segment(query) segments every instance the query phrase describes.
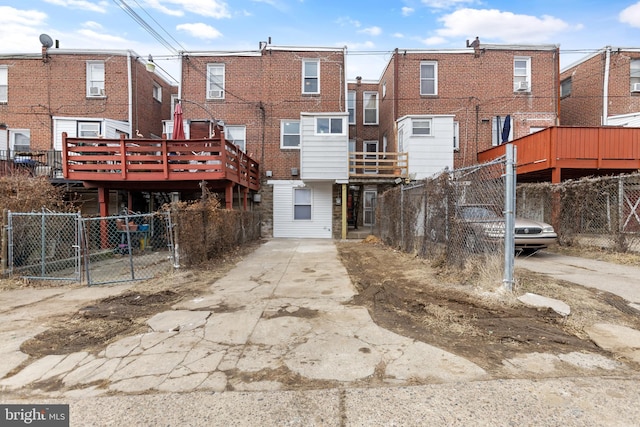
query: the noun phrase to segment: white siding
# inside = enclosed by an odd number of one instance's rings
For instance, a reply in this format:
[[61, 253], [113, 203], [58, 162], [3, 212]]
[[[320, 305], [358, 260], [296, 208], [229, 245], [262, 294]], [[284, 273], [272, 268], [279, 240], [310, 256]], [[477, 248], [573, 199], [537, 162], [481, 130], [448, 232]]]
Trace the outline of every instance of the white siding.
[[[412, 179], [420, 180], [431, 177], [438, 174], [443, 171], [445, 167], [453, 169], [453, 145], [454, 127], [453, 122], [454, 116], [406, 116], [398, 120], [398, 132], [403, 134], [403, 140], [402, 142], [404, 151], [408, 153], [409, 169], [409, 174]], [[412, 131], [412, 118], [432, 120], [431, 129], [432, 131], [430, 136], [413, 136]]]
[[305, 188], [312, 189], [312, 207], [311, 220], [294, 221], [293, 216], [293, 200], [294, 188], [304, 185], [302, 181], [269, 181], [273, 186], [273, 236], [277, 238], [332, 238], [332, 183], [306, 183]]
[[[334, 114], [302, 115], [300, 125], [301, 138], [300, 147], [300, 167], [301, 178], [306, 181], [313, 180], [347, 180], [349, 175], [348, 168], [349, 145], [348, 132], [348, 114], [341, 113]], [[344, 135], [315, 134], [315, 117], [343, 117]]]
[[0, 150], [4, 151], [8, 150], [8, 131], [4, 129], [0, 129]]
[[77, 133], [77, 120], [73, 119], [55, 118], [54, 116], [54, 150], [62, 150], [62, 133], [65, 132], [67, 133], [68, 137], [76, 137]]

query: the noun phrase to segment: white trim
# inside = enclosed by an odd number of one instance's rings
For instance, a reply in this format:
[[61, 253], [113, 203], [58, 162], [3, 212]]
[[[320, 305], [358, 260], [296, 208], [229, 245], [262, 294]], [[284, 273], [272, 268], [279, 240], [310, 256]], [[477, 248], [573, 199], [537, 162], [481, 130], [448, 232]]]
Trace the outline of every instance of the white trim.
[[[321, 68], [321, 62], [319, 58], [302, 58], [302, 68], [301, 91], [302, 95], [316, 95], [321, 93], [321, 78], [320, 74]], [[306, 72], [306, 63], [317, 63], [317, 71], [315, 76], [307, 76], [305, 72]], [[307, 78], [317, 80], [317, 87], [315, 91], [305, 91], [305, 83]]]

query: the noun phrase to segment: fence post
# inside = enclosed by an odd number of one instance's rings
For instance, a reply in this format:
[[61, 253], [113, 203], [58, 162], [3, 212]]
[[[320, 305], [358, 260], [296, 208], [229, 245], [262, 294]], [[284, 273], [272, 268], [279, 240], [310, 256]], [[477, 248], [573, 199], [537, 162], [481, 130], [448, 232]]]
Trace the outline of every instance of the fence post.
[[505, 243], [504, 253], [505, 259], [503, 283], [505, 290], [512, 291], [513, 287], [514, 277], [515, 237], [515, 186], [516, 176], [515, 172], [516, 160], [516, 150], [513, 144], [509, 142], [506, 146], [505, 201]]
[[5, 276], [8, 264], [8, 234], [7, 230], [8, 220], [8, 210], [3, 208], [1, 227], [2, 225], [1, 236], [1, 243], [0, 254], [1, 262], [0, 273]]

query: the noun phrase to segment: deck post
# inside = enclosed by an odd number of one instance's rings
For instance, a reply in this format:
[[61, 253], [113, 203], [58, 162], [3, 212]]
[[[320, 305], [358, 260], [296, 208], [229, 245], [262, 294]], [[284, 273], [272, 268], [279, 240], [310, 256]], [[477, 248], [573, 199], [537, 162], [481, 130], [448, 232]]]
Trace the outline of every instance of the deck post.
[[243, 190], [243, 210], [246, 211], [248, 210], [248, 199], [249, 189], [248, 187], [244, 187]]
[[[109, 216], [108, 208], [109, 206], [109, 192], [108, 188], [102, 187], [98, 187], [98, 196], [100, 216], [103, 218]], [[102, 248], [109, 248], [108, 229], [108, 222], [104, 219], [100, 221], [100, 239]]]
[[225, 191], [225, 208], [229, 210], [233, 210], [233, 193], [234, 183], [230, 182], [226, 184]]

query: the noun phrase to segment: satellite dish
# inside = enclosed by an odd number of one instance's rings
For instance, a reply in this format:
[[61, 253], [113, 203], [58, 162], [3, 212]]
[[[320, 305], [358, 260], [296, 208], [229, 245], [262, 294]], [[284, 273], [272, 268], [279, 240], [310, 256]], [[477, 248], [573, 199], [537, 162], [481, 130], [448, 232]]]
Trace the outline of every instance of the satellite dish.
[[52, 39], [49, 35], [45, 34], [41, 34], [39, 37], [39, 39], [43, 47], [49, 48], [53, 46], [53, 41]]

